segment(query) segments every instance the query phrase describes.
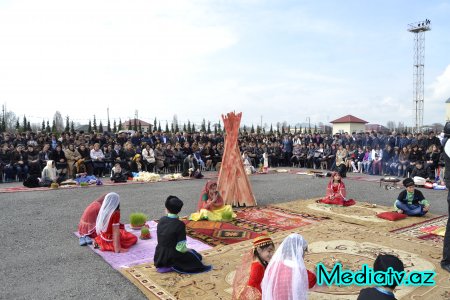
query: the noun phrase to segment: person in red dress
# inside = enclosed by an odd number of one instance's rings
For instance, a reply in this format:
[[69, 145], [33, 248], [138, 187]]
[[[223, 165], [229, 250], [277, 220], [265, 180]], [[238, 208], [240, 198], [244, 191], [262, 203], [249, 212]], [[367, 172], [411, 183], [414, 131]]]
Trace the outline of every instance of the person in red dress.
[[326, 204], [333, 204], [337, 205], [350, 206], [356, 203], [353, 199], [346, 200], [346, 196], [347, 196], [346, 192], [346, 188], [341, 176], [338, 172], [333, 172], [331, 175], [331, 179], [327, 186], [327, 192], [326, 196], [322, 199], [317, 201]]
[[126, 231], [122, 225], [120, 229], [120, 249], [115, 249], [113, 241], [113, 224], [120, 224], [120, 196], [116, 193], [108, 193], [105, 197], [96, 220], [96, 231], [97, 235], [95, 238], [95, 247], [99, 247], [103, 251], [113, 251], [118, 250], [118, 252], [125, 252], [137, 242], [137, 236]]
[[267, 236], [261, 236], [253, 239], [253, 246], [250, 253], [244, 256], [242, 263], [236, 272], [233, 283], [233, 289], [232, 300], [260, 300], [262, 296], [261, 289], [261, 284], [264, 274], [266, 268], [275, 250], [274, 244], [271, 238]]
[[317, 281], [315, 274], [306, 269], [303, 258], [307, 249], [307, 243], [301, 235], [294, 233], [286, 237], [274, 254], [267, 267], [265, 273], [261, 286], [262, 290], [262, 300], [302, 300], [307, 299], [308, 289], [313, 288]]
[[98, 198], [91, 203], [84, 211], [81, 217], [78, 227], [78, 231], [80, 238], [79, 240], [80, 246], [84, 246], [88, 244], [92, 244], [92, 239], [97, 236], [95, 228], [96, 224], [96, 220], [106, 194], [104, 194]]

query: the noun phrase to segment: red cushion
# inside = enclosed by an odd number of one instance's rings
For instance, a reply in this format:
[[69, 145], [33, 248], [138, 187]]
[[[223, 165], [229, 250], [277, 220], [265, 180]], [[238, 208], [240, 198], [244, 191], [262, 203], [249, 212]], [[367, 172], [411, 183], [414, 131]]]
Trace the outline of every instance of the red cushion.
[[383, 212], [378, 214], [377, 213], [377, 217], [388, 220], [393, 221], [394, 221], [406, 218], [407, 216], [406, 214], [402, 214], [397, 212]]

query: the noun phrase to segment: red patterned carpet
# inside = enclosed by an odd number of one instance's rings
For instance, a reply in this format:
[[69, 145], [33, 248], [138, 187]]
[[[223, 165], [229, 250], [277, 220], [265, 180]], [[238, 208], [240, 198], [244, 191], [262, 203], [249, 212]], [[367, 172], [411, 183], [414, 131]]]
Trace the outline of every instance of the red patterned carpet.
[[190, 237], [201, 240], [206, 243], [212, 246], [234, 244], [246, 240], [252, 239], [258, 236], [266, 234], [270, 234], [281, 231], [288, 230], [315, 223], [326, 218], [315, 217], [311, 215], [294, 213], [287, 210], [275, 207], [268, 206], [266, 207], [254, 207], [235, 210], [237, 217], [233, 220], [229, 222], [193, 221], [185, 220], [187, 233]]

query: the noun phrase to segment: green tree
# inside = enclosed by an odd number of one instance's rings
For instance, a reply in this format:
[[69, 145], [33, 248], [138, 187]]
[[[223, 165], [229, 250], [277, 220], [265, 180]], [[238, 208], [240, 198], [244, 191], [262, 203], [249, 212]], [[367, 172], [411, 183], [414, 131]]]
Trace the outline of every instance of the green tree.
[[137, 121], [136, 118], [134, 118], [133, 129], [135, 131], [139, 130], [138, 129], [137, 125]]
[[158, 121], [158, 131], [161, 132], [162, 132], [161, 128], [160, 121]]
[[21, 130], [19, 120], [17, 117], [15, 129], [20, 132]]
[[45, 131], [45, 121], [43, 120], [42, 122], [41, 131]]
[[183, 133], [187, 132], [187, 128], [185, 122], [183, 125]]
[[56, 133], [57, 130], [56, 125], [56, 121], [57, 120], [53, 119], [51, 130], [51, 132]]
[[171, 131], [170, 129], [171, 133], [175, 133], [174, 129], [174, 125], [175, 124], [171, 123]]
[[157, 120], [155, 116], [153, 127], [154, 131], [157, 130]]
[[212, 122], [208, 121], [207, 129], [207, 133], [210, 134], [211, 132], [211, 123]]
[[103, 127], [101, 119], [99, 125], [98, 130], [101, 134], [102, 133], [104, 132]]
[[116, 121], [114, 118], [113, 127], [113, 132], [116, 133], [117, 132], [117, 128]]
[[288, 125], [287, 130], [288, 130], [288, 134], [290, 134], [291, 129], [290, 125]]
[[141, 121], [139, 121], [138, 128], [141, 133], [142, 131], [142, 126]]
[[49, 122], [49, 120], [47, 120], [46, 126], [46, 130], [49, 134], [51, 132], [51, 128]]
[[71, 121], [70, 131], [73, 133], [75, 133], [74, 123], [75, 122]]
[[221, 122], [219, 119], [218, 128], [218, 132], [221, 133], [222, 133], [222, 129]]
[[175, 125], [175, 132], [179, 132], [180, 131], [178, 123], [178, 121]]
[[112, 128], [111, 130], [111, 125], [110, 120], [108, 117], [107, 124], [107, 131], [110, 132], [111, 132]]
[[127, 130], [132, 130], [131, 118], [130, 120], [129, 118], [128, 126]]
[[258, 124], [256, 128], [256, 133], [259, 135], [261, 132], [261, 128]]
[[118, 131], [120, 131], [124, 128], [122, 128], [122, 123], [120, 118], [119, 120]]
[[27, 120], [24, 114], [23, 121], [22, 130], [25, 131], [27, 130], [27, 123], [28, 125]]
[[251, 134], [255, 133], [254, 125], [252, 124], [251, 128], [250, 133], [253, 133]]
[[168, 133], [169, 133], [169, 128], [168, 123], [166, 120], [165, 132]]
[[88, 133], [91, 133], [92, 131], [92, 127], [91, 120], [89, 120], [88, 127]]
[[244, 133], [246, 133], [247, 132], [246, 125], [244, 125], [243, 128]]
[[206, 132], [206, 123], [204, 118], [201, 125], [201, 130], [200, 128], [201, 131]]
[[196, 131], [194, 123], [192, 125], [192, 132], [195, 133]]
[[71, 131], [70, 130], [69, 117], [70, 116], [66, 116], [66, 123], [64, 131], [67, 132]]
[[96, 116], [94, 115], [92, 127], [93, 131], [97, 132], [98, 128], [97, 129]]
[[218, 132], [217, 125], [218, 124], [214, 124], [214, 133], [216, 136]]
[[187, 131], [188, 133], [192, 133], [192, 130], [190, 120], [188, 120]]
[[314, 132], [316, 135], [317, 131], [317, 125], [314, 125]]
[[32, 131], [31, 125], [29, 120], [27, 124], [27, 129], [28, 131]]
[[273, 134], [273, 127], [271, 123], [270, 128], [270, 129], [269, 133], [272, 134]]

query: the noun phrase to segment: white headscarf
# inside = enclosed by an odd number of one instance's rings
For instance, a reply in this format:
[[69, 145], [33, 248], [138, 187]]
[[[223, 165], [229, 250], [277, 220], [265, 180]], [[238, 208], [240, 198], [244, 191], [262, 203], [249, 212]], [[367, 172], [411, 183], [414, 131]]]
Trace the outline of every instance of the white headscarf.
[[43, 170], [42, 173], [41, 177], [43, 178], [48, 176], [52, 181], [55, 181], [57, 178], [56, 172], [56, 168], [53, 165], [54, 161], [52, 160], [48, 160], [46, 166]]
[[262, 300], [302, 300], [307, 299], [308, 287], [308, 277], [303, 258], [304, 251], [307, 249], [307, 243], [300, 234], [290, 234], [282, 243], [276, 251], [274, 255], [271, 259], [265, 271], [261, 286], [262, 290]]
[[118, 194], [113, 192], [112, 193], [108, 193], [105, 197], [96, 220], [96, 232], [98, 236], [102, 233], [100, 232], [106, 232], [107, 230], [108, 224], [111, 217], [114, 212], [117, 208], [120, 203], [120, 198]]

